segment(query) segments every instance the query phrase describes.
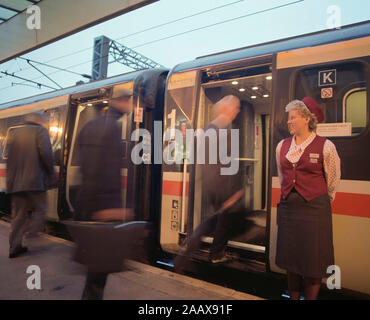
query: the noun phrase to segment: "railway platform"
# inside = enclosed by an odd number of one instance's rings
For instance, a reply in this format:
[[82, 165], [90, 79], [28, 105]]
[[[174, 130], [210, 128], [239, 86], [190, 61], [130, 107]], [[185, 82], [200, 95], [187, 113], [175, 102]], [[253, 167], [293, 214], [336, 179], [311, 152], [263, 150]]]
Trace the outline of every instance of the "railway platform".
[[[85, 281], [85, 270], [83, 266], [75, 262], [71, 258], [75, 243], [45, 234], [32, 240], [28, 245], [29, 251], [13, 259], [8, 259], [8, 237], [11, 225], [7, 222], [0, 221], [0, 300], [80, 300]], [[105, 289], [104, 300], [261, 300], [261, 298], [209, 283], [203, 281], [130, 260], [126, 262], [127, 270], [119, 273], [110, 274]], [[40, 288], [37, 288], [35, 277], [38, 266], [40, 276], [39, 280]]]

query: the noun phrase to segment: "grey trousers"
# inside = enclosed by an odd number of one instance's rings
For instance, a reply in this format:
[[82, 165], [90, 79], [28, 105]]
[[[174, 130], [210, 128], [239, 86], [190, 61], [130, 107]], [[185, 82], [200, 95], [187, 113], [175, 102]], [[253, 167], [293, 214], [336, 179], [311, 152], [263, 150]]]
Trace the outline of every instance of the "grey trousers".
[[27, 233], [33, 235], [42, 230], [47, 210], [47, 194], [45, 190], [40, 192], [22, 192], [11, 194], [11, 208], [12, 214], [11, 229], [9, 237], [9, 243], [10, 247], [9, 251], [10, 255], [20, 249], [22, 245], [23, 236]]

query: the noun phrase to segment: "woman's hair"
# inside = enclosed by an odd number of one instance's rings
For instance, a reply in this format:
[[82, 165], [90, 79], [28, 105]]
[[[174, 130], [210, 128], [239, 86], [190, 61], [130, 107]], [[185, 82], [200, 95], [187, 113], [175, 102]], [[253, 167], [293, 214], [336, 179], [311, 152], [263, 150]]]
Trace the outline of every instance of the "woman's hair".
[[302, 101], [298, 100], [293, 100], [286, 105], [285, 112], [289, 112], [293, 110], [297, 110], [299, 114], [303, 117], [308, 118], [310, 119], [308, 125], [309, 130], [312, 131], [316, 129], [318, 121], [316, 116], [312, 113], [310, 111], [307, 107]]

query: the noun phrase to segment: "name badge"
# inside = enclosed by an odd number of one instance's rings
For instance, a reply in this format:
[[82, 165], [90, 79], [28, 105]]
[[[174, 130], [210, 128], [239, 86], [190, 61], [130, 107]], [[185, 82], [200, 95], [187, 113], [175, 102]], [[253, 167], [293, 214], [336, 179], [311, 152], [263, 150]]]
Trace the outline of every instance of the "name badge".
[[318, 159], [319, 158], [319, 154], [315, 153], [310, 153], [309, 156], [311, 159]]

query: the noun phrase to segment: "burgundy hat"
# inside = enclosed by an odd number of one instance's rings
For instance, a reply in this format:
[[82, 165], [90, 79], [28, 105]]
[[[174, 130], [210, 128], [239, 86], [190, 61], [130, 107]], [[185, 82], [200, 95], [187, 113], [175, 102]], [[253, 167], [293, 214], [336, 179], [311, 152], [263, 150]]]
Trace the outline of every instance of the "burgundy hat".
[[315, 115], [319, 123], [321, 123], [325, 118], [324, 114], [320, 106], [319, 105], [313, 98], [309, 97], [306, 97], [302, 99], [302, 101], [307, 107], [310, 111], [312, 113]]

